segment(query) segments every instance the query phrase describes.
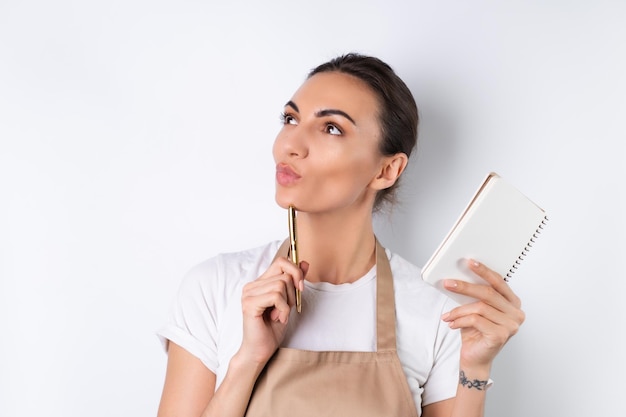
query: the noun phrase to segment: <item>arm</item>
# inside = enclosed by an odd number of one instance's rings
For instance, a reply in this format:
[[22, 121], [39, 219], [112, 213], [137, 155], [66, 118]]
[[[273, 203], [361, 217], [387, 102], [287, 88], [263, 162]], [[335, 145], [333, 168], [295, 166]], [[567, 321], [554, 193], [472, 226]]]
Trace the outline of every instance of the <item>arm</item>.
[[168, 342], [168, 360], [165, 381], [158, 412], [158, 417], [189, 416], [199, 416], [210, 401], [214, 391], [216, 379], [214, 374], [197, 358], [173, 342]]
[[489, 377], [493, 360], [511, 337], [516, 334], [526, 317], [521, 309], [521, 302], [501, 276], [480, 263], [470, 261], [468, 265], [472, 271], [485, 280], [489, 285], [471, 284], [463, 281], [447, 280], [444, 285], [447, 290], [471, 296], [480, 301], [458, 307], [443, 315], [442, 319], [453, 329], [460, 329], [462, 339], [459, 382], [455, 398], [427, 405], [423, 410], [423, 417], [483, 417], [486, 397], [486, 383]]
[[174, 343], [169, 342], [167, 372], [158, 417], [196, 417], [201, 416], [239, 417], [244, 415], [256, 380], [267, 362], [279, 346], [285, 334], [287, 322], [291, 309], [295, 304], [295, 286], [303, 290], [304, 273], [309, 267], [304, 261], [299, 269], [285, 258], [278, 258], [260, 278], [244, 286], [242, 297], [243, 323], [243, 338], [241, 347], [231, 359], [224, 380], [215, 391], [216, 376], [198, 359]]
[[[215, 393], [216, 376], [197, 358], [173, 342], [169, 342], [168, 353], [168, 361], [166, 377], [158, 413], [158, 417], [178, 417], [187, 416], [192, 417], [217, 415], [222, 416], [235, 415], [240, 416], [244, 414], [255, 382], [262, 369], [260, 365], [256, 367], [246, 366], [245, 362], [236, 356], [231, 361], [225, 379]], [[225, 403], [229, 406], [224, 409]]]

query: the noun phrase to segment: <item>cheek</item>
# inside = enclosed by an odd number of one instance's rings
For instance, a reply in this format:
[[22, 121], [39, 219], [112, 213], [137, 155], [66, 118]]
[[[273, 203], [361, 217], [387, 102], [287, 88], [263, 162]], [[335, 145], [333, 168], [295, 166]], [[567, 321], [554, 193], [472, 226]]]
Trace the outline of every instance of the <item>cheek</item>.
[[333, 171], [339, 175], [351, 177], [356, 181], [357, 177], [370, 176], [376, 169], [379, 163], [379, 159], [374, 153], [364, 148], [353, 149], [347, 152], [345, 151], [333, 152], [325, 157], [325, 164], [329, 171]]
[[353, 155], [349, 156], [344, 156], [334, 160], [326, 160], [323, 169], [319, 171], [324, 173], [317, 179], [316, 184], [321, 189], [326, 189], [330, 193], [337, 196], [343, 195], [351, 199], [365, 191], [376, 174], [376, 167], [371, 158], [359, 157]]
[[280, 145], [279, 140], [280, 142], [280, 134], [276, 136], [272, 145], [272, 154], [275, 162], [278, 162], [278, 157], [279, 153], [278, 150]]

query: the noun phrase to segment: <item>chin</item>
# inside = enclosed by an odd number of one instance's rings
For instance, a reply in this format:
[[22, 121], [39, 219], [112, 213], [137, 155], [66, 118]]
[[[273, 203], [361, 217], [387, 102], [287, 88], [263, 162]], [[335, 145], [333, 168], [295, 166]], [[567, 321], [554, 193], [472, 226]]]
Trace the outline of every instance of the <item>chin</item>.
[[302, 199], [294, 198], [292, 196], [282, 195], [276, 192], [275, 198], [276, 204], [280, 207], [286, 210], [292, 205], [299, 211], [307, 211], [311, 208], [310, 206], [310, 202], [302, 201]]
[[281, 195], [277, 192], [275, 196], [275, 200], [278, 206], [284, 209], [288, 209], [289, 206], [293, 204], [295, 205], [290, 199], [286, 197]]
[[289, 209], [287, 208], [291, 205], [289, 204], [285, 204], [278, 201], [276, 201], [277, 205], [280, 207], [284, 209]]

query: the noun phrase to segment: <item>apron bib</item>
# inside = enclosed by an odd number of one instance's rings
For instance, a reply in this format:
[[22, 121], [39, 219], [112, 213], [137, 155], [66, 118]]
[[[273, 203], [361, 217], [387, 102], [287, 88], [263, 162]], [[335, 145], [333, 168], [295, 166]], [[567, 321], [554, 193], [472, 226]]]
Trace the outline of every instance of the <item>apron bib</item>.
[[[391, 270], [384, 248], [376, 241], [376, 254], [377, 352], [328, 351], [324, 352], [310, 351], [287, 348], [279, 348], [269, 361], [256, 382], [246, 413], [246, 417], [307, 417], [325, 417], [329, 416], [346, 417], [418, 417], [417, 410], [396, 350], [395, 317], [395, 302]], [[285, 242], [279, 249], [276, 256], [286, 256], [289, 242]]]

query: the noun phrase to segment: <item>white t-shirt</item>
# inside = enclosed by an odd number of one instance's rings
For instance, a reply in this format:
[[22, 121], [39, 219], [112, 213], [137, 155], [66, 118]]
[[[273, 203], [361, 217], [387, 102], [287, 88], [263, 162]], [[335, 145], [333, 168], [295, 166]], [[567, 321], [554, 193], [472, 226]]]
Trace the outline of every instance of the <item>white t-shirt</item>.
[[[275, 241], [260, 247], [237, 253], [221, 254], [198, 265], [185, 276], [173, 306], [169, 321], [158, 333], [163, 342], [170, 340], [179, 345], [198, 358], [216, 375], [217, 387], [223, 381], [230, 360], [239, 348], [242, 340], [241, 292], [244, 285], [260, 276], [269, 266], [281, 242]], [[455, 306], [454, 302], [423, 281], [418, 268], [399, 256], [387, 251], [393, 276], [396, 308], [397, 351], [418, 410], [425, 405], [455, 396], [458, 383], [459, 367], [460, 333], [450, 329], [439, 317]], [[302, 294], [302, 315], [292, 311], [283, 347], [320, 351], [376, 351], [376, 271], [375, 267], [354, 283], [337, 285], [305, 282], [305, 289]]]

